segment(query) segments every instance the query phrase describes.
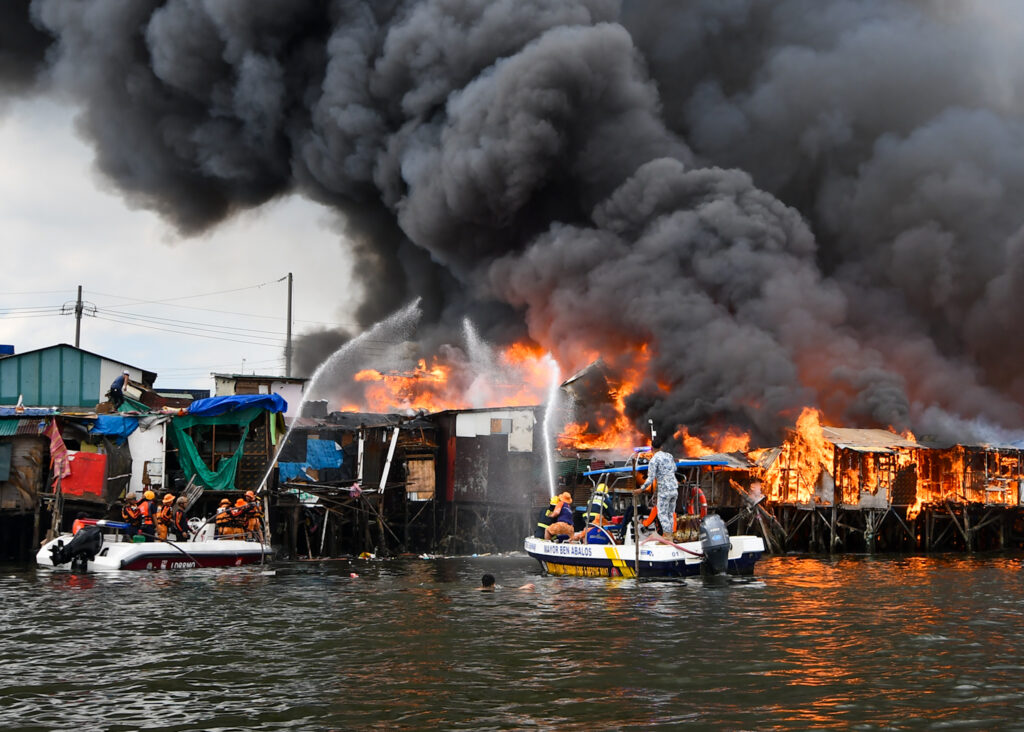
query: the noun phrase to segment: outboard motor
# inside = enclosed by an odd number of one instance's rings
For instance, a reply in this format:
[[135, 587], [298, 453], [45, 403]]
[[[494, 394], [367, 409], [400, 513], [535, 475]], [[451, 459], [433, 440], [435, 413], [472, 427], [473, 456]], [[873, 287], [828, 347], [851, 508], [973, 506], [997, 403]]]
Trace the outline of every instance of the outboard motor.
[[718, 514], [710, 514], [703, 519], [700, 526], [699, 536], [704, 557], [701, 567], [703, 573], [712, 575], [726, 572], [728, 567], [728, 555], [731, 548], [731, 544], [725, 522]]
[[98, 526], [87, 526], [80, 529], [66, 545], [61, 541], [51, 548], [51, 560], [54, 566], [65, 564], [70, 562], [73, 568], [85, 569], [89, 561], [95, 558], [101, 549], [103, 542], [102, 528]]

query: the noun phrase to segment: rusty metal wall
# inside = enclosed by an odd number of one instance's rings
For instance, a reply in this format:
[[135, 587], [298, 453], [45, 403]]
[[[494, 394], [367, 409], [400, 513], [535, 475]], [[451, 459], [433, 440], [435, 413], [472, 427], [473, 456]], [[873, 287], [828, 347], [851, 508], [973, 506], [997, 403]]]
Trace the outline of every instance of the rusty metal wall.
[[44, 484], [48, 470], [48, 464], [46, 458], [48, 442], [46, 438], [31, 436], [14, 436], [1, 439], [12, 444], [12, 457], [10, 477], [8, 481], [0, 483], [0, 511], [13, 514], [26, 513], [34, 511], [40, 489]]

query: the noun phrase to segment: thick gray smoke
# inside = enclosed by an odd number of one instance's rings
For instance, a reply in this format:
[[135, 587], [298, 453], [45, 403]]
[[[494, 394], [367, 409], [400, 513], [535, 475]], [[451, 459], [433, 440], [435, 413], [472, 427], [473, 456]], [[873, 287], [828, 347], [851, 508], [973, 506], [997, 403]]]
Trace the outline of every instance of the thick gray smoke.
[[[187, 233], [207, 229], [239, 210], [295, 190], [340, 210], [369, 296], [358, 316], [367, 325], [419, 295], [428, 329], [420, 343], [427, 353], [460, 342], [467, 314], [485, 338], [501, 343], [528, 336], [553, 352], [568, 373], [598, 350], [611, 370], [648, 358], [648, 379], [627, 403], [639, 426], [652, 417], [661, 431], [685, 424], [694, 434], [734, 425], [772, 442], [807, 404], [848, 425], [910, 427], [963, 440], [1022, 424], [1024, 381], [1018, 374], [1024, 348], [1014, 324], [1024, 280], [1024, 151], [1024, 13], [1013, 3], [964, 4], [848, 1], [616, 2], [609, 0], [433, 0], [413, 1], [185, 0], [33, 1], [34, 36], [24, 47], [0, 33], [0, 58], [14, 57], [0, 89], [47, 82], [79, 99], [79, 127], [95, 144], [99, 168], [133, 203], [157, 210]], [[299, 345], [299, 360], [309, 368], [348, 336], [318, 333]], [[50, 35], [46, 74], [36, 73]]]

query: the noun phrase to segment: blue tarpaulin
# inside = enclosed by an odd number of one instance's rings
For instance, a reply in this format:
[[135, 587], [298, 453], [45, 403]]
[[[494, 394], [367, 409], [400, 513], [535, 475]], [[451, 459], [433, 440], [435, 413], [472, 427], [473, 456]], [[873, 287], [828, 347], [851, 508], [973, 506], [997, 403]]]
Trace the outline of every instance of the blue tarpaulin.
[[342, 454], [339, 450], [337, 444], [331, 440], [309, 439], [307, 442], [307, 463], [312, 467], [316, 469], [327, 468], [339, 468], [342, 464]]
[[278, 462], [279, 474], [279, 481], [284, 482], [295, 480], [306, 482], [310, 481], [311, 477], [306, 471], [311, 469], [316, 470], [327, 468], [341, 468], [343, 454], [336, 443], [330, 440], [308, 439], [306, 447], [306, 462]]
[[278, 462], [279, 478], [280, 482], [299, 480], [303, 482], [308, 482], [311, 478], [303, 471], [311, 466], [307, 463]]
[[287, 411], [287, 402], [277, 393], [271, 394], [237, 395], [214, 397], [193, 401], [188, 409], [189, 414], [195, 416], [216, 416], [241, 409], [257, 407], [273, 413]]
[[95, 434], [106, 435], [114, 437], [117, 444], [123, 444], [126, 438], [138, 428], [139, 423], [137, 417], [129, 417], [117, 415], [99, 415], [90, 430], [91, 434]]

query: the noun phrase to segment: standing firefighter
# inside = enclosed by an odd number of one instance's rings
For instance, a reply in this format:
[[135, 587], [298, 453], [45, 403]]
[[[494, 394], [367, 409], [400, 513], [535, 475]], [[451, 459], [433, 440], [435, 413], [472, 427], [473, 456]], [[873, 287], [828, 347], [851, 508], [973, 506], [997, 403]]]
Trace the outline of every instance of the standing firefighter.
[[247, 519], [246, 530], [248, 539], [263, 542], [263, 507], [254, 491], [248, 490], [245, 494], [245, 498], [247, 502]]
[[229, 531], [230, 511], [231, 506], [229, 498], [222, 498], [215, 515], [215, 533], [217, 537], [228, 536], [231, 532]]
[[188, 541], [190, 537], [186, 516], [187, 500], [186, 496], [178, 496], [171, 514], [171, 524], [176, 536], [179, 541]]
[[588, 504], [587, 510], [584, 514], [584, 520], [587, 525], [593, 524], [598, 526], [602, 526], [610, 519], [612, 514], [611, 505], [611, 500], [608, 487], [605, 483], [599, 483], [593, 496]]
[[652, 438], [652, 447], [657, 450], [648, 463], [648, 476], [642, 486], [633, 493], [639, 493], [645, 490], [650, 486], [656, 485], [656, 502], [657, 516], [664, 536], [671, 536], [675, 521], [675, 509], [678, 496], [678, 483], [676, 477], [676, 466], [674, 457], [662, 448], [665, 438], [659, 435]]
[[124, 500], [124, 505], [122, 508], [122, 519], [129, 524], [131, 534], [136, 534], [140, 533], [141, 521], [141, 516], [136, 496], [132, 494], [127, 494]]
[[172, 523], [172, 516], [173, 506], [175, 495], [168, 493], [162, 498], [162, 504], [157, 511], [156, 522], [156, 535], [159, 540], [163, 541], [167, 539], [169, 530]]
[[143, 500], [138, 504], [141, 520], [140, 533], [144, 535], [150, 539], [155, 538], [155, 524], [158, 507], [157, 506], [155, 493], [151, 490], [146, 490], [143, 496]]

